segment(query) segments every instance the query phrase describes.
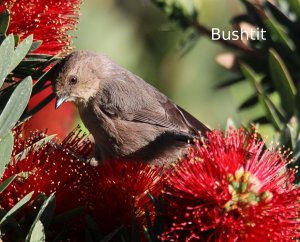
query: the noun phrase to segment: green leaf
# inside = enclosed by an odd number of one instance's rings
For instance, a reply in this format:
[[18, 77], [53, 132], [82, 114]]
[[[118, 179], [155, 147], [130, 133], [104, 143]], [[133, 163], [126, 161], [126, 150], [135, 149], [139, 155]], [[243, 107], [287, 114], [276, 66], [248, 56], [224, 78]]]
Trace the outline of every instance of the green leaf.
[[295, 24], [287, 13], [283, 11], [283, 9], [275, 3], [274, 2], [272, 3], [268, 1], [267, 3], [266, 1], [266, 9], [270, 11], [277, 21], [284, 26], [289, 29], [293, 29], [295, 25]]
[[14, 53], [11, 64], [10, 69], [10, 71], [14, 70], [18, 65], [25, 57], [26, 55], [29, 51], [32, 45], [33, 39], [33, 35], [30, 35], [20, 43], [16, 48], [14, 52]]
[[19, 83], [14, 91], [11, 96], [0, 116], [0, 138], [5, 136], [9, 132], [11, 128], [13, 128], [21, 116], [25, 109], [28, 103], [31, 94], [32, 86], [32, 81], [31, 77], [26, 77], [23, 81]]
[[24, 159], [27, 155], [29, 151], [36, 151], [40, 149], [41, 147], [42, 146], [47, 143], [51, 140], [57, 135], [55, 134], [47, 136], [46, 137], [36, 142], [29, 147], [25, 149], [21, 152], [15, 155], [15, 160], [20, 160]]
[[10, 177], [3, 181], [0, 185], [0, 193], [2, 193], [13, 181], [17, 176], [18, 175], [14, 175]]
[[280, 96], [281, 100], [281, 104], [284, 109], [289, 117], [293, 116], [295, 106], [295, 102], [296, 88], [290, 75], [283, 61], [275, 50], [271, 49], [269, 52], [269, 67], [272, 80]]
[[295, 46], [294, 44], [289, 37], [285, 32], [281, 26], [272, 18], [270, 16], [266, 16], [266, 17], [264, 20], [265, 25], [273, 41], [276, 42], [280, 43], [286, 46], [291, 50], [293, 51], [295, 50]]
[[262, 106], [265, 108], [267, 117], [272, 123], [275, 128], [275, 129], [280, 130], [282, 129], [282, 125], [281, 121], [283, 118], [279, 111], [269, 98], [265, 95], [259, 81], [260, 79], [256, 73], [248, 66], [245, 64], [241, 64], [241, 69], [244, 75], [254, 86], [258, 95], [258, 98]]
[[291, 138], [291, 148], [294, 149], [296, 148], [297, 142], [299, 139], [299, 122], [297, 118], [293, 117], [287, 125], [287, 127], [289, 130]]
[[290, 7], [294, 13], [298, 16], [299, 19], [300, 17], [300, 0], [287, 0], [287, 3], [288, 1]]
[[43, 41], [42, 40], [38, 40], [33, 42], [31, 47], [29, 51], [30, 52], [32, 52], [36, 50], [42, 45]]
[[146, 238], [148, 242], [152, 242], [157, 241], [157, 238], [153, 231], [152, 220], [149, 212], [146, 206], [144, 206], [145, 211], [146, 223], [146, 227], [144, 227], [144, 233]]
[[73, 209], [58, 215], [53, 219], [53, 224], [62, 224], [72, 220], [74, 218], [78, 216], [84, 212], [85, 208], [83, 207], [80, 207]]
[[9, 25], [10, 17], [9, 11], [6, 8], [4, 11], [0, 13], [0, 35], [5, 35]]
[[29, 202], [32, 197], [32, 196], [34, 192], [31, 192], [25, 196], [7, 212], [3, 218], [1, 219], [0, 224], [2, 227], [5, 222], [6, 222], [8, 218], [12, 216], [16, 213], [25, 205]]
[[9, 36], [5, 38], [0, 47], [0, 88], [2, 85], [6, 77], [9, 73], [10, 67], [12, 60], [14, 52], [14, 38], [12, 34], [9, 35]]
[[225, 81], [216, 85], [214, 88], [216, 89], [220, 89], [229, 87], [240, 82], [244, 81], [244, 78], [241, 76], [237, 76], [239, 77], [234, 77], [231, 79]]
[[153, 225], [153, 232], [156, 236], [157, 239], [157, 236], [161, 235], [165, 230], [165, 223], [164, 219], [161, 215], [157, 215], [154, 220]]
[[42, 54], [31, 53], [27, 56], [30, 60], [30, 58], [37, 59], [46, 59], [54, 57], [52, 55]]
[[280, 143], [280, 145], [284, 146], [293, 150], [293, 156], [296, 157], [297, 152], [295, 152], [295, 151], [297, 144], [298, 139], [299, 141], [299, 122], [297, 118], [296, 117], [292, 117], [290, 121], [286, 124], [285, 128], [281, 131], [279, 139]]
[[13, 148], [14, 143], [13, 136], [11, 132], [9, 132], [7, 136], [6, 136], [2, 139], [0, 139], [0, 176], [1, 178], [5, 170], [7, 164], [10, 160]]
[[[30, 242], [31, 240], [31, 239], [35, 225], [40, 221], [42, 221], [42, 219], [41, 219], [43, 216], [47, 211], [48, 206], [52, 207], [54, 200], [55, 202], [55, 197], [53, 193], [44, 201], [44, 202], [39, 211], [28, 233], [25, 240], [26, 242]], [[48, 224], [51, 221], [47, 221]], [[50, 220], [49, 217], [48, 219]], [[51, 209], [52, 211], [52, 208]]]
[[[95, 240], [98, 241], [103, 242], [114, 241], [113, 239], [115, 238], [117, 239], [115, 241], [120, 241], [124, 242], [129, 240], [126, 240], [122, 234], [122, 233], [124, 234], [126, 233], [126, 229], [123, 224], [122, 226], [121, 224], [121, 226], [117, 228], [108, 234], [102, 239], [100, 240]], [[117, 236], [119, 233], [121, 238], [116, 238]]]
[[132, 237], [131, 241], [134, 242], [139, 242], [141, 241], [140, 234], [139, 230], [138, 223], [135, 211], [133, 215], [132, 226], [132, 232], [131, 237]]
[[16, 34], [14, 34], [14, 39], [15, 45], [14, 43], [15, 46], [19, 44], [20, 40], [20, 35]]
[[[300, 157], [300, 140], [298, 139], [296, 143], [295, 147], [293, 151], [293, 157], [299, 161]], [[296, 175], [298, 181], [299, 183], [299, 175], [300, 175], [298, 172]], [[298, 162], [296, 162], [296, 165], [298, 165]]]
[[298, 82], [297, 87], [297, 93], [295, 98], [295, 102], [296, 114], [299, 120], [300, 120], [300, 82]]
[[[162, 234], [165, 228], [165, 222], [163, 216], [160, 215], [162, 211], [161, 201], [155, 198], [151, 193], [147, 193], [148, 196], [155, 209], [156, 213], [155, 219], [154, 219], [152, 228], [152, 232], [155, 238], [157, 238], [157, 236]], [[156, 241], [158, 240], [153, 240]]]
[[103, 237], [98, 227], [98, 225], [91, 216], [87, 215], [85, 217], [86, 224], [86, 228], [88, 231], [90, 236], [96, 241], [102, 241]]
[[30, 238], [30, 242], [44, 242], [46, 241], [45, 230], [44, 232], [44, 227], [40, 220], [38, 220], [35, 225], [34, 227]]

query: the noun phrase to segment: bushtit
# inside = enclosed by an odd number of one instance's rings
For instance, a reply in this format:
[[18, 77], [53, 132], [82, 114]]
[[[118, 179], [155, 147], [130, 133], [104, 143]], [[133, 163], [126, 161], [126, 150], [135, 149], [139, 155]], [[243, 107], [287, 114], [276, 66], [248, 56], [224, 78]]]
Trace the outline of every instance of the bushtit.
[[172, 102], [162, 93], [139, 77], [118, 65], [104, 55], [86, 51], [76, 51], [67, 56], [58, 64], [54, 81], [54, 90], [57, 96], [56, 109], [67, 100], [75, 103], [78, 108], [81, 119], [95, 140], [95, 160], [100, 162], [116, 158], [161, 163], [176, 159], [181, 151], [188, 147], [188, 141], [199, 136], [199, 130], [204, 136], [208, 128], [187, 112]]

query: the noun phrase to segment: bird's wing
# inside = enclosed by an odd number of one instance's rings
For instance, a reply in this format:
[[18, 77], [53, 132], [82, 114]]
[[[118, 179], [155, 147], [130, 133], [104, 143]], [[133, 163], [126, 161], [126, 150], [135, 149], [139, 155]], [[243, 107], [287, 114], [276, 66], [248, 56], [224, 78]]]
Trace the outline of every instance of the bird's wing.
[[[197, 135], [199, 131], [204, 133], [209, 130], [206, 126], [199, 121], [190, 114], [172, 102], [168, 98], [153, 87], [143, 81], [138, 83], [142, 83], [143, 93], [140, 89], [136, 89], [136, 83], [130, 90], [130, 85], [129, 83], [120, 90], [123, 93], [118, 93], [118, 87], [111, 87], [110, 90], [114, 90], [114, 93], [106, 92], [111, 95], [104, 100], [101, 104], [103, 111], [111, 117], [133, 122], [138, 122], [145, 123], [166, 128], [178, 133], [191, 134]], [[132, 96], [125, 98], [121, 98], [124, 92], [130, 93]], [[133, 78], [137, 78], [135, 75]]]
[[199, 131], [205, 134], [205, 132], [209, 130], [206, 126], [186, 111], [182, 108], [175, 104], [162, 94], [160, 92], [156, 91], [156, 97], [159, 103], [159, 104], [163, 109], [166, 114], [166, 119], [167, 117], [168, 122], [173, 123], [178, 127], [184, 127], [186, 128], [193, 133], [194, 133], [198, 134], [198, 130]]
[[199, 132], [200, 131], [204, 136], [206, 132], [210, 131], [210, 129], [205, 125], [189, 113], [182, 108], [177, 105], [176, 106], [177, 108], [180, 113], [184, 119], [187, 124], [192, 127], [197, 131]]
[[164, 105], [158, 104], [158, 103], [146, 105], [142, 107], [138, 105], [127, 106], [110, 103], [104, 106], [102, 102], [101, 108], [103, 112], [111, 118], [118, 119], [126, 120], [127, 121], [145, 123], [166, 128], [171, 129], [184, 129], [188, 130], [179, 112], [174, 112], [171, 108], [171, 104], [168, 109], [164, 109]]

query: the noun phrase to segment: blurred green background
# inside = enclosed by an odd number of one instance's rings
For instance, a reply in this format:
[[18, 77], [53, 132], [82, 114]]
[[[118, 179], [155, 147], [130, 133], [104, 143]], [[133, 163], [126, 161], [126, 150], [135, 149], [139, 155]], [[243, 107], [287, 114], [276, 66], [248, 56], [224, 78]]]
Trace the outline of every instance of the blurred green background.
[[[247, 123], [252, 113], [239, 113], [237, 109], [238, 104], [250, 93], [251, 87], [246, 82], [232, 89], [216, 90], [215, 86], [225, 80], [229, 73], [217, 64], [215, 60], [217, 54], [225, 51], [222, 47], [205, 37], [200, 37], [190, 51], [183, 55], [179, 47], [188, 34], [182, 32], [179, 27], [169, 21], [160, 10], [153, 5], [149, 0], [107, 0], [103, 1], [95, 0], [86, 0], [82, 6], [80, 22], [74, 43], [77, 49], [91, 50], [104, 53], [120, 64], [141, 77], [155, 86], [177, 103], [211, 128], [223, 128], [229, 116], [238, 124]], [[238, 1], [230, 0], [200, 0], [196, 2], [201, 13], [199, 17], [201, 22], [208, 27], [218, 27], [224, 29], [228, 29], [230, 18], [235, 14], [242, 11]]]

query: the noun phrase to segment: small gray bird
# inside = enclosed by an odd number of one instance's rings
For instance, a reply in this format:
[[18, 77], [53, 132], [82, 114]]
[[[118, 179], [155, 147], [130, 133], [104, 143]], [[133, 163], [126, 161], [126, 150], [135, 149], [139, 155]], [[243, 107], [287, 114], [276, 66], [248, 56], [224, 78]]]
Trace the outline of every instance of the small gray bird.
[[115, 158], [134, 160], [157, 163], [162, 163], [176, 159], [180, 153], [185, 151], [188, 146], [188, 141], [198, 137], [200, 132], [205, 135], [209, 129], [194, 117], [171, 101], [162, 93], [139, 77], [118, 65], [104, 55], [86, 51], [76, 51], [64, 58], [56, 67], [56, 72], [53, 84], [57, 96], [56, 109], [67, 100], [75, 103], [78, 108], [81, 119], [95, 140], [95, 160], [101, 162]]

